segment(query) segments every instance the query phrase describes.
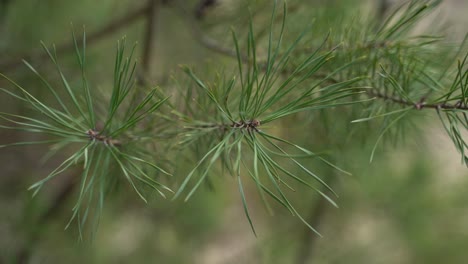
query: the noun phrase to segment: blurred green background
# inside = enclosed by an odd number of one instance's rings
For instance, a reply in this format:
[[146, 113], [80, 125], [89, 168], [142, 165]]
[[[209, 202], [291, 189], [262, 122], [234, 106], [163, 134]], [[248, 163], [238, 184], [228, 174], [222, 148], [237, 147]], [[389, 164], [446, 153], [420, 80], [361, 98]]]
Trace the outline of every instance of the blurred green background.
[[[315, 193], [299, 192], [292, 198], [308, 220], [324, 237], [320, 238], [282, 208], [277, 208], [273, 217], [268, 214], [260, 200], [253, 185], [246, 185], [246, 192], [258, 237], [254, 236], [244, 214], [235, 180], [230, 177], [214, 177], [214, 189], [203, 188], [188, 202], [165, 200], [155, 197], [147, 206], [132, 192], [119, 192], [108, 198], [97, 235], [92, 242], [82, 243], [77, 242], [77, 229], [63, 230], [71, 214], [74, 194], [66, 182], [75, 175], [64, 175], [53, 181], [34, 199], [27, 190], [28, 186], [45, 175], [59, 164], [60, 156], [44, 164], [39, 162], [48, 149], [36, 146], [0, 148], [0, 263], [396, 263], [466, 263], [468, 259], [468, 171], [461, 165], [460, 157], [433, 114], [421, 114], [412, 119], [418, 129], [408, 128], [399, 145], [380, 147], [373, 162], [369, 164], [369, 156], [378, 134], [363, 130], [364, 135], [352, 135], [360, 140], [347, 140], [347, 127], [338, 121], [331, 132], [316, 124], [312, 127], [294, 126], [294, 120], [287, 120], [275, 127], [284, 137], [313, 149], [325, 149], [329, 146], [340, 151], [331, 155], [337, 164], [351, 172], [353, 176], [339, 175], [324, 166], [318, 168], [339, 194], [339, 210], [322, 202]], [[20, 61], [25, 58], [46, 75], [54, 70], [39, 48], [41, 39], [47, 45], [54, 43], [59, 47], [59, 59], [67, 75], [80, 81], [73, 52], [67, 46], [71, 39], [71, 22], [78, 33], [85, 24], [88, 37], [88, 71], [90, 82], [100, 88], [109, 86], [112, 78], [116, 41], [125, 35], [129, 43], [138, 42], [138, 60], [142, 63], [140, 77], [151, 85], [160, 85], [165, 92], [171, 93], [171, 79], [180, 76], [178, 64], [190, 64], [208, 74], [215, 71], [219, 65], [234, 65], [235, 60], [206, 48], [200, 43], [193, 22], [224, 46], [232, 47], [229, 29], [233, 26], [238, 32], [246, 31], [247, 5], [258, 11], [256, 24], [269, 18], [269, 9], [263, 10], [266, 1], [246, 1], [225, 0], [200, 12], [200, 1], [177, 1], [177, 7], [170, 1], [117, 1], [1, 0], [0, 5], [0, 70], [37, 94], [42, 95], [37, 79]], [[438, 15], [451, 23], [452, 27], [446, 33], [450, 40], [460, 40], [466, 32], [468, 1], [446, 0], [442, 5]], [[379, 1], [305, 1], [288, 1], [302, 12], [325, 7], [348, 12], [378, 13]], [[31, 139], [32, 135], [0, 129], [0, 144]], [[0, 102], [1, 112], [28, 113], [27, 109], [2, 95]], [[181, 160], [178, 166], [190, 168], [194, 165]], [[187, 19], [198, 13], [202, 19]], [[0, 80], [0, 87], [8, 87], [5, 81]], [[330, 13], [330, 22], [337, 18]], [[301, 21], [291, 21], [294, 26]], [[52, 74], [52, 81], [58, 81]]]

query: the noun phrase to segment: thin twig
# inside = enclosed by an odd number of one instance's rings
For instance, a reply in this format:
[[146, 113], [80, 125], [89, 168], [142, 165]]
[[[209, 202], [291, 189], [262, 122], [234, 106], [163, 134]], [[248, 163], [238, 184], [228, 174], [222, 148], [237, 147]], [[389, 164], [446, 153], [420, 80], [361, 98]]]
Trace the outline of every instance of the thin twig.
[[90, 140], [94, 141], [98, 141], [110, 146], [118, 146], [122, 145], [122, 142], [119, 140], [113, 139], [110, 137], [103, 135], [100, 134], [100, 132], [92, 129], [91, 129], [86, 132]]
[[254, 131], [259, 132], [258, 128], [261, 124], [262, 123], [258, 120], [254, 119], [253, 120], [245, 121], [241, 120], [241, 121], [231, 123], [231, 124], [222, 123], [216, 124], [218, 123], [189, 126], [185, 128], [192, 129], [210, 129], [215, 128], [223, 130], [226, 130], [231, 128], [240, 129], [245, 129], [248, 131]]
[[391, 96], [389, 96], [380, 92], [372, 91], [368, 92], [369, 97], [370, 96], [376, 97], [384, 100], [393, 102], [399, 104], [409, 106], [413, 106], [417, 109], [420, 110], [425, 108], [430, 109], [449, 109], [468, 110], [468, 106], [461, 103], [461, 101], [460, 101], [455, 104], [442, 103], [436, 104], [428, 104], [424, 102], [425, 98], [426, 97], [423, 97], [417, 102], [416, 103], [405, 100], [402, 98]]

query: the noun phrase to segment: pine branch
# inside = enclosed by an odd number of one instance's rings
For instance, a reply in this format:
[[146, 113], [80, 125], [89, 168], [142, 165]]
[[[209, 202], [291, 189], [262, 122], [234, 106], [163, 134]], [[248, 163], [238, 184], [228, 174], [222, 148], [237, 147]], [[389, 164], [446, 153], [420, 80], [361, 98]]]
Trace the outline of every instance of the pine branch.
[[[12, 124], [12, 126], [1, 125], [0, 127], [55, 136], [54, 140], [31, 142], [18, 142], [1, 146], [58, 143], [61, 147], [70, 146], [76, 150], [43, 179], [31, 185], [28, 189], [34, 191], [33, 196], [37, 194], [45, 184], [57, 176], [78, 165], [82, 166], [79, 192], [68, 227], [73, 220], [77, 220], [80, 239], [84, 239], [82, 235], [87, 218], [94, 214], [95, 226], [97, 226], [107, 190], [112, 186], [112, 182], [118, 182], [113, 173], [117, 170], [130, 185], [141, 199], [146, 202], [142, 187], [151, 188], [165, 198], [163, 191], [172, 191], [154, 178], [155, 174], [171, 175], [153, 162], [155, 153], [149, 153], [141, 147], [139, 136], [144, 137], [137, 128], [143, 120], [154, 114], [168, 98], [160, 98], [160, 93], [152, 88], [146, 95], [134, 89], [136, 65], [132, 60], [135, 45], [127, 58], [125, 52], [125, 39], [118, 42], [114, 74], [114, 83], [107, 113], [94, 112], [103, 103], [92, 94], [86, 73], [86, 34], [83, 33], [81, 47], [73, 33], [73, 42], [78, 63], [81, 69], [81, 87], [72, 86], [63, 73], [57, 59], [55, 48], [51, 51], [44, 44], [43, 47], [55, 66], [62, 82], [65, 97], [59, 93], [53, 85], [47, 82], [44, 76], [40, 75], [36, 69], [28, 63], [26, 64], [48, 89], [56, 100], [59, 107], [55, 108], [31, 94], [27, 89], [0, 73], [0, 77], [4, 78], [15, 88], [15, 92], [0, 88], [1, 92], [28, 105], [39, 114], [37, 118], [0, 112], [0, 118]], [[159, 130], [155, 128], [152, 134], [158, 134]], [[103, 127], [96, 128], [101, 122]]]
[[[407, 107], [402, 109], [357, 120], [362, 121], [398, 113], [398, 117], [387, 119], [378, 140], [410, 110], [434, 109], [447, 115], [441, 120], [466, 161], [464, 149], [468, 147], [459, 130], [459, 123], [468, 128], [467, 118], [464, 111], [468, 110], [467, 73], [463, 71], [465, 61], [459, 64], [458, 78], [446, 94], [437, 100], [427, 103], [428, 93], [415, 102], [410, 98], [415, 94], [422, 94], [424, 85], [425, 58], [420, 58], [418, 52], [435, 52], [422, 47], [437, 42], [438, 38], [423, 36], [417, 42], [405, 41], [416, 20], [424, 14], [430, 5], [417, 5], [415, 0], [410, 3], [407, 10], [392, 14], [395, 18], [386, 20], [375, 34], [362, 36], [357, 34], [340, 32], [337, 39], [346, 43], [339, 45], [328, 31], [320, 40], [313, 34], [314, 41], [303, 48], [304, 38], [311, 31], [305, 31], [292, 41], [285, 38], [287, 5], [283, 6], [283, 16], [276, 16], [275, 5], [267, 32], [266, 47], [261, 54], [257, 48], [259, 40], [253, 29], [253, 20], [249, 22], [246, 43], [241, 45], [234, 31], [232, 35], [234, 48], [227, 48], [201, 30], [194, 21], [192, 14], [185, 14], [195, 38], [204, 48], [237, 59], [237, 71], [231, 76], [223, 72], [218, 74], [213, 82], [201, 80], [190, 67], [183, 67], [191, 83], [182, 87], [174, 100], [183, 100], [180, 104], [169, 104], [170, 115], [160, 109], [169, 100], [157, 89], [150, 89], [144, 94], [134, 90], [135, 65], [131, 59], [135, 49], [126, 58], [124, 41], [118, 43], [112, 91], [106, 110], [94, 97], [87, 80], [85, 60], [86, 43], [95, 41], [144, 15], [148, 23], [143, 55], [144, 72], [149, 72], [155, 22], [158, 14], [160, 0], [151, 0], [148, 5], [92, 34], [74, 40], [73, 44], [81, 70], [81, 88], [68, 82], [58, 63], [57, 54], [70, 48], [66, 43], [51, 51], [44, 45], [46, 53], [55, 65], [63, 87], [61, 94], [30, 64], [26, 64], [53, 96], [59, 106], [55, 108], [31, 94], [28, 90], [1, 74], [17, 91], [13, 92], [2, 88], [2, 92], [30, 106], [40, 118], [0, 113], [0, 118], [13, 124], [4, 128], [51, 135], [57, 139], [38, 142], [18, 142], [11, 145], [60, 143], [65, 146], [74, 145], [75, 151], [47, 176], [30, 187], [37, 193], [48, 181], [78, 164], [83, 167], [78, 197], [70, 222], [77, 219], [80, 236], [89, 215], [101, 213], [107, 188], [121, 178], [146, 202], [146, 187], [165, 197], [164, 191], [173, 192], [153, 176], [161, 174], [171, 175], [153, 162], [159, 156], [138, 141], [144, 138], [152, 141], [164, 134], [155, 123], [160, 120], [176, 127], [173, 133], [181, 138], [180, 150], [190, 143], [198, 160], [182, 181], [173, 198], [184, 196], [187, 201], [207, 179], [218, 163], [236, 178], [245, 214], [254, 234], [256, 233], [249, 211], [243, 185], [245, 176], [254, 183], [266, 207], [270, 210], [269, 200], [275, 201], [299, 219], [311, 230], [320, 235], [314, 227], [321, 217], [321, 201], [337, 206], [333, 196], [337, 196], [329, 184], [314, 172], [311, 164], [303, 162], [299, 158], [316, 159], [337, 170], [345, 172], [313, 151], [269, 133], [265, 125], [298, 113], [309, 113], [371, 101], [382, 106], [384, 101]], [[287, 195], [289, 191], [296, 191], [292, 182], [314, 191], [322, 198], [316, 213], [308, 221], [299, 214]], [[360, 100], [363, 93], [378, 100]], [[382, 68], [383, 74], [377, 71], [378, 66]], [[113, 177], [117, 171], [122, 177]], [[363, 89], [370, 85], [377, 88]]]

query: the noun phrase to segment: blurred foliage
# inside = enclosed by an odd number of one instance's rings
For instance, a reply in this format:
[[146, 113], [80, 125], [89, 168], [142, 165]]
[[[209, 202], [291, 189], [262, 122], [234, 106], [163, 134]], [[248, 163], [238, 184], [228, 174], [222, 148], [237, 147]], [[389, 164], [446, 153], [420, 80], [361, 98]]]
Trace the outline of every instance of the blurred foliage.
[[[450, 140], [441, 127], [436, 112], [413, 112], [382, 141], [392, 143], [373, 148], [389, 120], [357, 123], [349, 121], [399, 109], [396, 105], [387, 105], [381, 109], [369, 103], [361, 112], [352, 106], [297, 114], [267, 125], [268, 131], [322, 154], [336, 165], [352, 172], [354, 176], [344, 175], [316, 160], [306, 161], [307, 167], [313, 168], [339, 194], [338, 209], [322, 202], [322, 198], [297, 184], [291, 186], [298, 190], [289, 197], [309, 223], [325, 237], [319, 238], [281, 206], [272, 204], [274, 215], [270, 217], [254, 184], [244, 182], [244, 192], [249, 201], [250, 216], [256, 228], [257, 238], [253, 234], [245, 217], [236, 177], [220, 177], [228, 173], [216, 167], [208, 184], [203, 185], [188, 202], [165, 200], [150, 194], [147, 206], [131, 191], [131, 186], [119, 186], [108, 197], [102, 214], [99, 231], [91, 243], [77, 243], [79, 229], [75, 227], [63, 231], [79, 192], [76, 187], [57, 206], [54, 202], [63, 188], [77, 176], [72, 174], [52, 180], [34, 200], [26, 188], [49, 173], [73, 152], [69, 148], [46, 163], [39, 162], [48, 149], [38, 146], [2, 149], [0, 156], [3, 177], [0, 177], [0, 262], [13, 263], [253, 263], [463, 263], [468, 257], [467, 198], [468, 174]], [[203, 45], [199, 38], [201, 31], [221, 46], [234, 51], [230, 30], [238, 32], [239, 43], [247, 43], [249, 19], [252, 15], [259, 58], [265, 58], [271, 12], [271, 0], [244, 1], [222, 0], [205, 10], [203, 17], [197, 19], [194, 14], [201, 1], [187, 1], [167, 0], [160, 3], [155, 31], [151, 63], [143, 82], [159, 85], [168, 95], [174, 96], [190, 82], [178, 68], [178, 64], [190, 64], [200, 80], [212, 80], [214, 73], [232, 73], [238, 68], [236, 58], [217, 53]], [[375, 31], [382, 18], [376, 16], [376, 3], [355, 0], [335, 1], [310, 1], [290, 0], [288, 4], [288, 17], [284, 39], [290, 42], [308, 25], [312, 24], [312, 33], [301, 41], [313, 47], [329, 33], [326, 48], [340, 44], [342, 49], [358, 49], [351, 53], [337, 51], [336, 57], [353, 55], [358, 58], [372, 54], [338, 77], [343, 79], [372, 72], [380, 64], [403, 57], [394, 71], [409, 70], [408, 61], [418, 56], [411, 43], [405, 43], [406, 35], [392, 41], [403, 43], [383, 51], [360, 49], [370, 42], [369, 33]], [[88, 33], [96, 31], [108, 23], [146, 4], [132, 1], [61, 1], [15, 0], [0, 4], [0, 60], [21, 59], [24, 55], [38, 50], [40, 39], [47, 43], [64, 43], [70, 41], [70, 21], [78, 29], [84, 24]], [[93, 88], [106, 98], [112, 89], [116, 40], [126, 34], [128, 42], [138, 42], [136, 58], [143, 60], [146, 22], [143, 17], [87, 47], [87, 75]], [[445, 66], [454, 62], [452, 58], [455, 45], [442, 45], [437, 49], [430, 49], [418, 61], [438, 77]], [[38, 98], [47, 102], [52, 98], [25, 66], [1, 69]], [[60, 54], [62, 70], [72, 84], [79, 84], [82, 79], [71, 50]], [[190, 155], [183, 155], [184, 149], [167, 160], [176, 160], [176, 175], [187, 175], [198, 160]], [[54, 85], [60, 85], [60, 78], [55, 77], [53, 64], [33, 56], [31, 62]], [[0, 130], [2, 144], [21, 141], [37, 141], [45, 138], [24, 133]], [[1, 96], [2, 111], [37, 117], [28, 107]], [[429, 31], [449, 34], [449, 40], [463, 38], [450, 35], [446, 28], [430, 26]], [[454, 27], [466, 24], [466, 19], [453, 17]], [[301, 61], [309, 53], [305, 48], [293, 58]], [[446, 1], [465, 11], [468, 7], [456, 1]], [[338, 67], [332, 62], [326, 65], [328, 71]], [[202, 153], [206, 150], [195, 147], [191, 151]], [[383, 84], [372, 79], [366, 85]], [[369, 157], [375, 150], [373, 161], [369, 164]], [[371, 66], [368, 58], [377, 58]]]

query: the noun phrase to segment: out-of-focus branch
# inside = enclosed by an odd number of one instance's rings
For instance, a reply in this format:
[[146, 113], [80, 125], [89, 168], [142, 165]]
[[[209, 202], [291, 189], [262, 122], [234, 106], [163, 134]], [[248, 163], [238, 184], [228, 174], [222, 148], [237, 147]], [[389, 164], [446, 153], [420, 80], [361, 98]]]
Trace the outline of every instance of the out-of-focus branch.
[[[304, 228], [304, 231], [299, 234], [298, 240], [300, 241], [299, 246], [297, 253], [295, 257], [295, 263], [302, 264], [309, 263], [309, 261], [314, 255], [315, 247], [317, 240], [321, 238], [307, 228]], [[329, 203], [326, 199], [321, 198], [320, 197], [310, 209], [309, 214], [307, 218], [307, 222], [312, 226], [316, 228], [320, 228], [321, 223], [329, 209]], [[336, 175], [334, 175], [325, 181], [326, 183], [334, 189], [338, 184], [337, 180]]]
[[378, 2], [377, 13], [378, 19], [383, 20], [387, 12], [391, 5], [390, 0], [379, 0]]
[[155, 41], [158, 19], [159, 12], [160, 8], [160, 0], [149, 0], [148, 6], [146, 10], [146, 32], [145, 36], [144, 43], [142, 58], [142, 62], [144, 74], [148, 74], [150, 70], [150, 65], [152, 56], [154, 52]]
[[199, 20], [203, 19], [207, 10], [208, 9], [213, 7], [213, 6], [217, 4], [217, 0], [200, 0], [198, 4], [195, 11], [195, 17]]
[[[141, 17], [147, 13], [151, 6], [152, 5], [148, 4], [122, 17], [111, 22], [98, 31], [87, 34], [87, 45], [92, 44], [112, 34], [126, 26], [134, 22]], [[4, 73], [15, 70], [19, 66], [22, 64], [22, 59], [29, 61], [37, 59], [38, 60], [46, 59], [48, 55], [41, 51], [36, 51], [20, 55], [19, 55], [14, 58], [9, 59], [5, 61], [0, 61], [0, 71]], [[70, 51], [74, 49], [74, 46], [72, 42], [67, 42], [69, 43], [64, 43], [56, 47], [57, 53], [62, 53]]]
[[[73, 192], [77, 184], [76, 175], [71, 175], [67, 180], [61, 187], [58, 191], [55, 197], [51, 200], [50, 205], [46, 211], [42, 214], [36, 222], [36, 225], [41, 226], [45, 224], [59, 213], [68, 199], [74, 192]], [[16, 263], [28, 263], [33, 249], [33, 245], [40, 239], [40, 233], [35, 230], [28, 238], [28, 240], [24, 246], [16, 252]], [[76, 171], [77, 174], [82, 172]]]
[[[297, 254], [295, 263], [301, 264], [303, 263], [307, 263], [313, 254], [314, 249], [316, 240], [319, 238], [316, 234], [312, 233], [309, 229], [305, 229], [302, 234], [302, 238], [298, 238], [301, 242], [299, 246], [298, 252]], [[310, 211], [307, 222], [314, 227], [319, 227], [322, 220], [327, 210], [327, 205], [329, 205], [327, 200], [322, 198], [317, 200], [316, 204]]]
[[[186, 5], [177, 1], [174, 1], [173, 4], [176, 10], [178, 15], [182, 17], [182, 18], [187, 24], [195, 40], [201, 45], [207, 49], [220, 54], [236, 58], [237, 54], [235, 50], [231, 48], [225, 47], [222, 45], [215, 39], [206, 34], [199, 26], [199, 22], [195, 18], [194, 14], [189, 10], [187, 10]], [[248, 61], [247, 56], [241, 54], [241, 59], [244, 61]]]

